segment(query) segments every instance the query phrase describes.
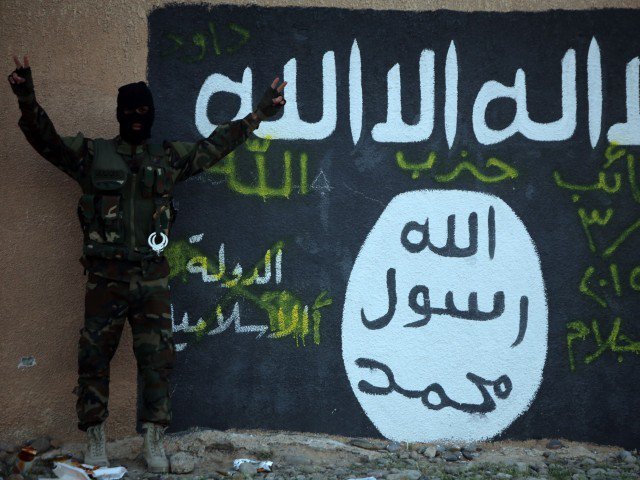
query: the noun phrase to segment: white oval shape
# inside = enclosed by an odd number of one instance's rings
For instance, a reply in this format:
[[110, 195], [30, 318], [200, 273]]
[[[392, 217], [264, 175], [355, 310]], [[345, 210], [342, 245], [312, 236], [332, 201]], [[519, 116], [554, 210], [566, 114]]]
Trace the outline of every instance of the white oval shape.
[[473, 441], [489, 439], [500, 433], [528, 408], [540, 385], [547, 351], [548, 311], [539, 257], [532, 240], [521, 220], [503, 200], [485, 193], [453, 190], [421, 190], [400, 194], [391, 201], [367, 237], [354, 264], [347, 287], [343, 314], [342, 337], [343, 360], [351, 386], [365, 413], [384, 437], [398, 441], [429, 442], [440, 440]]

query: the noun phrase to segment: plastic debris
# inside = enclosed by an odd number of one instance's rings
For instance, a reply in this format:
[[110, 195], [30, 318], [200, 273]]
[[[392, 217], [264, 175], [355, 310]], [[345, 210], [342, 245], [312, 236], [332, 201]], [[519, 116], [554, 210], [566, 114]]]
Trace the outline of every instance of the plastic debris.
[[127, 472], [126, 467], [100, 467], [88, 465], [73, 461], [55, 462], [53, 472], [60, 480], [120, 480]]
[[260, 461], [249, 459], [236, 459], [233, 463], [233, 468], [238, 471], [240, 467], [243, 463], [249, 463], [257, 465], [257, 473], [267, 473], [272, 472], [273, 461]]
[[34, 356], [28, 356], [26, 357], [22, 357], [18, 365], [18, 369], [20, 369], [32, 367], [36, 365], [36, 360]]
[[37, 450], [30, 446], [27, 446], [22, 448], [18, 454], [12, 470], [12, 473], [24, 475], [29, 471], [37, 454]]

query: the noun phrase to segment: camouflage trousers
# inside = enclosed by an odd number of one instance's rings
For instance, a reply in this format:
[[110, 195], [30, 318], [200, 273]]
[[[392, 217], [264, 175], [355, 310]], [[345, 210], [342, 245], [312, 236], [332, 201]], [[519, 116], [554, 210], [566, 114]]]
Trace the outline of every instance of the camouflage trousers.
[[127, 318], [132, 330], [134, 351], [139, 375], [142, 380], [142, 410], [139, 417], [142, 422], [150, 422], [168, 425], [171, 419], [171, 410], [169, 386], [169, 376], [174, 364], [175, 350], [172, 335], [172, 323], [170, 313], [170, 301], [167, 277], [154, 280], [145, 280], [138, 276], [132, 276], [130, 281], [117, 281], [89, 273], [86, 287], [85, 304], [85, 322], [80, 335], [78, 358], [78, 368], [79, 378], [76, 393], [78, 397], [76, 407], [79, 420], [78, 427], [83, 430], [104, 421], [108, 415], [108, 407], [110, 362], [117, 348]]

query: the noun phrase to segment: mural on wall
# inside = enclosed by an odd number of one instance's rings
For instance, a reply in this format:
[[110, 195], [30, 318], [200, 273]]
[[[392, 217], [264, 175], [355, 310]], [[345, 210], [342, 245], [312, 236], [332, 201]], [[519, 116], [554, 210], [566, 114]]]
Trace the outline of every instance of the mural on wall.
[[385, 437], [407, 441], [429, 441], [443, 438], [477, 440], [494, 437], [527, 409], [540, 384], [547, 350], [547, 307], [539, 260], [530, 236], [513, 211], [500, 199], [479, 192], [425, 190], [405, 193], [395, 197], [384, 211], [368, 236], [356, 260], [347, 287], [343, 319], [342, 342], [345, 367], [354, 392], [368, 416]]
[[167, 252], [171, 265], [172, 314], [179, 357], [174, 379], [175, 430], [196, 426], [302, 430], [413, 441], [554, 437], [633, 446], [639, 441], [640, 422], [633, 408], [640, 384], [630, 381], [640, 364], [640, 328], [633, 315], [640, 300], [640, 184], [636, 174], [640, 152], [640, 42], [632, 35], [640, 13], [632, 10], [558, 11], [534, 13], [465, 13], [170, 5], [150, 13], [148, 79], [158, 100], [155, 139], [194, 141], [211, 133], [219, 124], [245, 116], [276, 75], [288, 82], [282, 115], [262, 124], [251, 140], [205, 172], [180, 185], [175, 193], [179, 213]]

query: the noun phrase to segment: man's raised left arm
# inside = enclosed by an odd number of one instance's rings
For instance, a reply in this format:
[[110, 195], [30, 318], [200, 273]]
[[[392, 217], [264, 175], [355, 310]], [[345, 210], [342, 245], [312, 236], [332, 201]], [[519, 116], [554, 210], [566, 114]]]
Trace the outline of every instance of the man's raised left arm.
[[219, 125], [209, 136], [195, 143], [177, 142], [166, 142], [165, 147], [171, 148], [171, 165], [179, 171], [176, 182], [182, 181], [211, 167], [244, 142], [259, 125], [262, 120], [274, 116], [282, 107], [286, 103], [283, 91], [287, 81], [278, 86], [279, 78], [276, 78], [261, 99], [255, 111], [251, 113], [244, 118]]

